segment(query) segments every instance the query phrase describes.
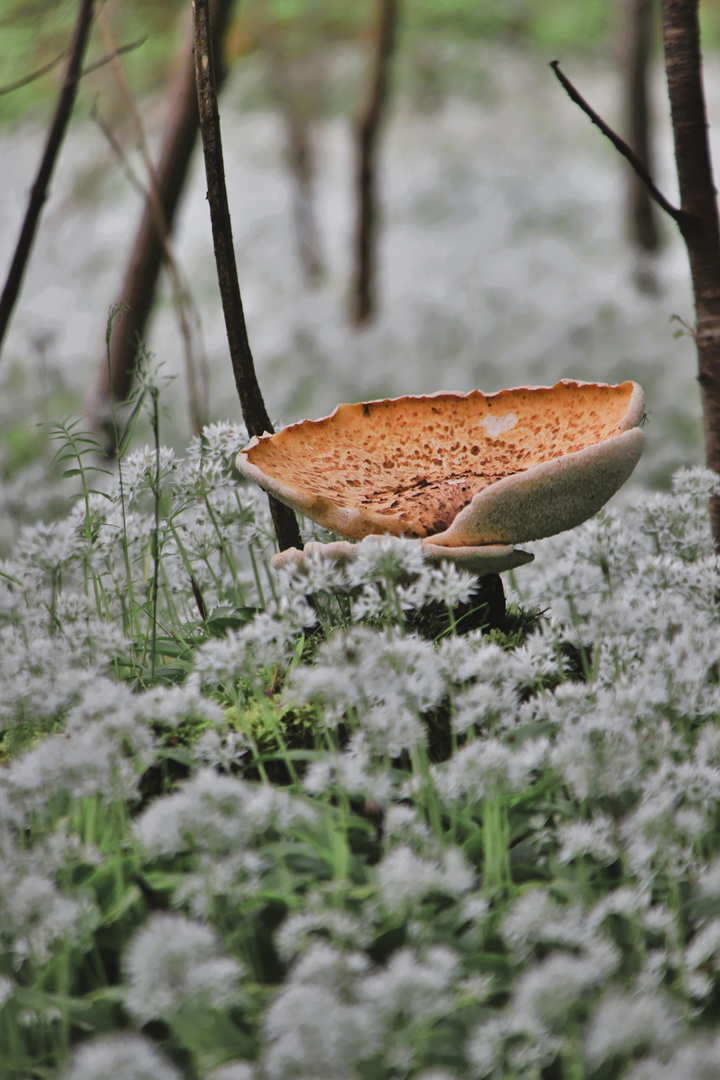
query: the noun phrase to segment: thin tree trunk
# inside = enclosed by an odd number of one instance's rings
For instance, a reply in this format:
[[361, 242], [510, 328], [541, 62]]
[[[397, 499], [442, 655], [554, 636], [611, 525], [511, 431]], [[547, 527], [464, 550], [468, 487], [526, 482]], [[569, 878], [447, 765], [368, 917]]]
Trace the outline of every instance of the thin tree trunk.
[[[234, 376], [244, 420], [251, 437], [273, 432], [257, 378], [247, 333], [234, 253], [231, 220], [227, 195], [217, 100], [209, 6], [209, 0], [193, 0], [194, 56], [200, 126], [208, 187], [207, 196], [209, 205], [219, 285]], [[269, 496], [270, 507], [280, 550], [303, 546], [295, 514], [291, 509]]]
[[[652, 176], [653, 170], [653, 157], [652, 148], [653, 122], [649, 81], [655, 0], [623, 0], [623, 16], [622, 20], [625, 123], [629, 143]], [[631, 241], [638, 247], [646, 251], [656, 251], [660, 242], [656, 208], [645, 186], [633, 170], [628, 170], [628, 229]]]
[[20, 290], [33, 243], [42, 208], [47, 198], [53, 171], [70, 119], [76, 97], [83, 59], [93, 18], [95, 0], [81, 0], [72, 40], [70, 59], [38, 172], [32, 188], [25, 218], [0, 302], [0, 352]]
[[[160, 271], [165, 258], [165, 240], [172, 230], [189, 170], [198, 134], [198, 109], [191, 33], [182, 50], [183, 55], [170, 90], [170, 110], [155, 176], [156, 188], [145, 204], [126, 270], [119, 301], [127, 309], [115, 324], [111, 341], [110, 366], [101, 363], [95, 400], [90, 409], [100, 421], [112, 402], [121, 403], [126, 399], [131, 389], [139, 342], [143, 335], [152, 309]], [[220, 59], [218, 66], [218, 83], [222, 84], [226, 69], [222, 61], [222, 43], [231, 15], [234, 0], [213, 0], [211, 11], [213, 40], [216, 54]], [[198, 427], [198, 418], [194, 417], [193, 427]]]
[[[703, 411], [707, 465], [720, 474], [720, 227], [709, 147], [707, 119], [703, 85], [698, 18], [698, 0], [662, 0], [664, 49], [681, 204], [681, 216], [678, 222], [688, 251], [696, 309], [696, 340]], [[716, 548], [720, 551], [720, 498], [711, 499], [711, 516]]]
[[357, 203], [357, 215], [355, 235], [355, 276], [353, 290], [351, 319], [354, 325], [361, 326], [372, 318], [376, 310], [377, 300], [377, 198], [376, 152], [378, 132], [387, 106], [389, 66], [394, 46], [400, 0], [379, 0], [379, 13], [370, 86], [366, 104], [357, 127], [357, 161], [355, 182]]

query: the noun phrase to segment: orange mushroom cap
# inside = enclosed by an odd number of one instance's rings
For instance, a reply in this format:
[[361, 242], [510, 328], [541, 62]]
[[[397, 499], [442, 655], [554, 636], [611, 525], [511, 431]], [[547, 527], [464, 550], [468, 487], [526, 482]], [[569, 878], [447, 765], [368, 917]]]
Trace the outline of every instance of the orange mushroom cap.
[[378, 532], [428, 539], [428, 546], [456, 548], [496, 544], [513, 545], [571, 529], [596, 513], [629, 477], [642, 452], [645, 437], [637, 426], [643, 415], [643, 390], [631, 381], [617, 386], [564, 380], [551, 387], [524, 387], [487, 395], [476, 390], [466, 394], [449, 392], [340, 405], [326, 418], [292, 424], [276, 434], [254, 438], [237, 456], [238, 471], [292, 508], [343, 537], [356, 540]]

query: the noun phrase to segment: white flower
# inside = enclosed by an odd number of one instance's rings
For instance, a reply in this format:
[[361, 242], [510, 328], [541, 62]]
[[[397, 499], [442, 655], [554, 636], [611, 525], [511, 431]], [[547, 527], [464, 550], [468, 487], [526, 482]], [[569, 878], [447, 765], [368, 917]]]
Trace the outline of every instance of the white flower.
[[527, 955], [533, 946], [539, 943], [561, 945], [573, 948], [590, 946], [595, 937], [594, 929], [585, 911], [578, 905], [559, 905], [543, 887], [531, 886], [524, 890], [512, 906], [502, 921], [501, 932], [503, 938], [519, 956]]
[[437, 892], [456, 897], [468, 891], [474, 886], [474, 875], [458, 849], [448, 847], [439, 859], [432, 860], [419, 857], [409, 846], [403, 845], [390, 850], [377, 868], [378, 882], [383, 903], [390, 910], [400, 910], [420, 900], [430, 892]]
[[225, 954], [213, 928], [177, 914], [158, 913], [152, 916], [134, 936], [126, 949], [123, 962], [125, 977], [124, 1003], [131, 1015], [141, 1024], [158, 1017], [167, 1017], [182, 1007], [206, 1006], [219, 1009], [230, 1006], [238, 1000], [238, 982], [243, 970], [237, 960]]
[[516, 983], [512, 1002], [509, 1009], [514, 1018], [513, 1022], [521, 1028], [527, 1019], [531, 1026], [536, 1023], [553, 1027], [557, 1030], [565, 1021], [567, 1014], [581, 997], [604, 982], [616, 967], [620, 958], [618, 951], [609, 942], [597, 941], [583, 954], [573, 955], [557, 950], [535, 967], [530, 968], [520, 975]]
[[51, 879], [32, 867], [32, 859], [18, 855], [13, 864], [8, 859], [0, 877], [0, 939], [11, 954], [16, 968], [29, 958], [39, 965], [47, 963], [60, 943], [70, 945], [85, 942], [99, 921], [99, 913], [90, 896], [82, 892], [74, 896], [60, 891]]
[[500, 792], [517, 790], [526, 784], [531, 774], [546, 762], [548, 754], [548, 743], [546, 739], [528, 740], [517, 745], [502, 742], [497, 739], [478, 739], [457, 752], [448, 762], [433, 768], [433, 776], [438, 790], [443, 797], [449, 800], [466, 798], [473, 801], [494, 796]]
[[359, 990], [360, 999], [371, 1003], [385, 1019], [386, 1024], [390, 1024], [395, 1016], [402, 1017], [405, 1025], [437, 1011], [448, 1011], [451, 1007], [451, 998], [447, 992], [453, 983], [459, 969], [459, 957], [448, 948], [437, 946], [430, 948], [421, 959], [409, 948], [401, 949], [394, 953], [384, 970], [367, 975], [362, 981]]
[[15, 992], [15, 983], [8, 977], [0, 975], [0, 1011]]
[[395, 783], [391, 774], [375, 762], [367, 739], [362, 732], [354, 737], [342, 753], [327, 753], [309, 764], [303, 783], [304, 789], [313, 795], [337, 787], [352, 795], [362, 794], [381, 805], [389, 798]]
[[231, 776], [223, 776], [210, 769], [203, 769], [193, 778], [171, 794], [155, 800], [136, 822], [135, 830], [139, 841], [149, 855], [173, 854], [198, 848], [219, 858], [238, 853], [267, 829], [274, 827], [281, 831], [288, 828], [294, 821], [312, 819], [312, 809], [282, 790], [264, 785], [255, 785]]
[[695, 1038], [687, 1040], [684, 1044], [676, 1047], [672, 1053], [660, 1059], [655, 1057], [640, 1062], [627, 1073], [628, 1080], [691, 1080], [720, 1080], [720, 1037], [712, 1038], [705, 1034], [698, 1034]]
[[264, 1024], [267, 1047], [263, 1062], [265, 1072], [271, 1080], [289, 1080], [292, 1076], [320, 1080], [350, 1080], [356, 1062], [365, 1057], [372, 1057], [377, 1044], [380, 1026], [376, 1010], [370, 1005], [361, 1006], [356, 1002], [346, 1002], [334, 992], [321, 985], [291, 983], [279, 993], [266, 1012]]
[[213, 1069], [209, 1072], [203, 1074], [202, 1080], [254, 1080], [257, 1074], [253, 1065], [247, 1062], [238, 1061], [236, 1062], [230, 1062]]
[[596, 1069], [606, 1060], [615, 1055], [628, 1055], [640, 1047], [655, 1049], [673, 1044], [677, 1038], [680, 1022], [678, 1011], [666, 998], [657, 994], [631, 994], [614, 991], [608, 994], [594, 1010], [584, 1040], [585, 1057], [591, 1069]]
[[83, 1043], [75, 1052], [63, 1076], [63, 1080], [147, 1080], [181, 1080], [181, 1072], [155, 1049], [148, 1040], [139, 1035], [122, 1033], [99, 1038]]
[[561, 864], [570, 862], [579, 856], [589, 855], [604, 864], [610, 864], [619, 856], [618, 847], [614, 838], [615, 827], [612, 819], [605, 815], [599, 814], [590, 821], [576, 821], [564, 823], [557, 828], [557, 836], [561, 846], [557, 859]]

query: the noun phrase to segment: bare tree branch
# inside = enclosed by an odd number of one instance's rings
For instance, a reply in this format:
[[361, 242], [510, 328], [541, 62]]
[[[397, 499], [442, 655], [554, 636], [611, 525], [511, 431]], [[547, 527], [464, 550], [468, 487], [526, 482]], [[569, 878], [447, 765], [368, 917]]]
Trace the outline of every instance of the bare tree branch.
[[551, 61], [550, 66], [569, 96], [612, 143], [619, 152], [630, 164], [645, 185], [648, 191], [657, 204], [679, 224], [682, 217], [683, 211], [673, 206], [658, 189], [644, 164], [631, 148], [594, 110], [560, 69], [558, 61]]
[[6, 95], [32, 83], [51, 71], [69, 55], [70, 51], [69, 46], [47, 63], [25, 76], [12, 83], [0, 87], [0, 96]]
[[66, 132], [76, 97], [78, 82], [93, 16], [95, 0], [81, 0], [72, 40], [70, 59], [38, 172], [32, 187], [27, 210], [0, 302], [0, 352], [21, 286], [43, 205], [47, 198], [52, 173]]
[[81, 79], [110, 63], [120, 57], [138, 49], [146, 42], [148, 37], [144, 36], [135, 41], [122, 45], [116, 47], [108, 54], [84, 68], [81, 73]]
[[[243, 415], [249, 433], [253, 436], [273, 431], [258, 382], [247, 333], [234, 253], [231, 221], [226, 187], [215, 79], [209, 6], [209, 0], [193, 0], [194, 50], [200, 124], [208, 188], [208, 197], [218, 278], [234, 376]], [[303, 546], [295, 516], [292, 510], [269, 496], [270, 507], [280, 550]]]

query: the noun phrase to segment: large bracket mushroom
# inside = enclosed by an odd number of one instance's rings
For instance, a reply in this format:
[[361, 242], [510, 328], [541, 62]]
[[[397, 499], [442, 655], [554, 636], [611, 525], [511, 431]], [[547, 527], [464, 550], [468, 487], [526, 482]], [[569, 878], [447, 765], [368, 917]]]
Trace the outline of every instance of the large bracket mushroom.
[[[274, 435], [255, 437], [237, 456], [238, 471], [294, 510], [351, 541], [388, 533], [422, 541], [424, 554], [431, 559], [453, 559], [479, 575], [519, 566], [533, 557], [513, 546], [571, 529], [595, 514], [628, 479], [643, 452], [644, 436], [638, 425], [644, 416], [642, 389], [634, 382], [612, 385], [564, 380], [552, 386], [515, 388], [494, 394], [443, 392], [338, 406], [331, 415], [290, 425]], [[329, 557], [352, 558], [352, 545], [326, 545]], [[303, 562], [303, 553], [281, 552], [272, 563]], [[315, 543], [304, 551], [320, 551]]]

